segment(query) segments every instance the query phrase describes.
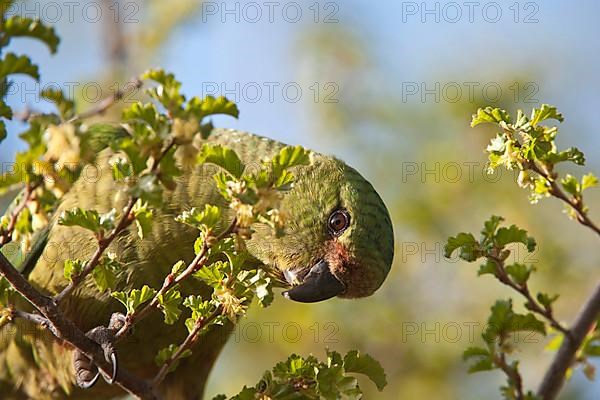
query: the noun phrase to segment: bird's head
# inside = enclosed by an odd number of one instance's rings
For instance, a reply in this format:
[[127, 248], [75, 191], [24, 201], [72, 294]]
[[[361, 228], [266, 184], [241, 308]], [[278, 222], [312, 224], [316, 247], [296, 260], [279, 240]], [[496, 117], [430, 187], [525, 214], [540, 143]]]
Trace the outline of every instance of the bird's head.
[[259, 228], [249, 243], [249, 250], [264, 263], [276, 271], [284, 285], [290, 287], [283, 295], [289, 299], [301, 302], [316, 302], [334, 297], [355, 298], [369, 296], [381, 286], [391, 267], [394, 249], [393, 228], [387, 208], [373, 187], [354, 169], [335, 158], [312, 153], [310, 165], [293, 168], [295, 181], [292, 189], [284, 195], [280, 209], [285, 218], [284, 233], [280, 238], [265, 238], [260, 232], [268, 232]]

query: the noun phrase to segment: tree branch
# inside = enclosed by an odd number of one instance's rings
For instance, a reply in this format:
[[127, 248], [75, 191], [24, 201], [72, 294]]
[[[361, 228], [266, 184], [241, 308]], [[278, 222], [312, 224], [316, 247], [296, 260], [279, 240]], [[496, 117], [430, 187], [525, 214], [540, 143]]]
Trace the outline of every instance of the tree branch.
[[86, 264], [82, 271], [78, 274], [73, 276], [71, 282], [58, 294], [53, 299], [59, 304], [64, 298], [72, 293], [75, 289], [93, 270], [99, 263], [104, 252], [112, 242], [126, 227], [130, 225], [133, 220], [130, 214], [138, 198], [130, 198], [122, 216], [117, 225], [108, 236], [98, 239], [98, 246], [91, 259]]
[[[40, 294], [12, 265], [4, 255], [0, 252], [0, 272], [14, 288], [38, 310], [48, 322], [48, 329], [58, 338], [77, 348], [89, 358], [109, 377], [112, 373], [112, 365], [105, 360], [103, 351], [99, 345], [90, 339], [74, 324], [63, 315], [56, 302], [51, 298]], [[115, 383], [131, 394], [141, 399], [158, 399], [150, 385], [144, 380], [140, 379], [129, 373], [124, 368], [119, 368], [116, 378]]]
[[219, 306], [211, 315], [205, 318], [200, 318], [195, 322], [193, 330], [188, 335], [184, 341], [173, 355], [163, 363], [161, 368], [152, 381], [153, 387], [158, 387], [170, 371], [172, 367], [182, 356], [186, 351], [192, 348], [199, 338], [201, 330], [216, 318], [222, 314], [223, 307]]
[[558, 322], [554, 316], [552, 308], [541, 305], [532, 295], [527, 284], [528, 283], [521, 284], [514, 282], [510, 277], [506, 271], [504, 260], [496, 255], [488, 254], [487, 257], [493, 261], [496, 266], [496, 276], [500, 282], [510, 287], [522, 295], [527, 301], [524, 306], [529, 310], [545, 318], [551, 326], [566, 335], [571, 335], [568, 329]]
[[[173, 273], [169, 273], [164, 279], [162, 287], [156, 294], [151, 301], [141, 308], [128, 315], [124, 326], [116, 333], [115, 338], [117, 341], [124, 337], [135, 324], [147, 316], [153, 309], [157, 309], [160, 305], [159, 298], [172, 288], [190, 276], [204, 266], [207, 260], [206, 256], [210, 247], [205, 240], [202, 249], [184, 270], [175, 277]], [[234, 219], [227, 229], [219, 234], [213, 242], [217, 243], [236, 230], [237, 220]]]
[[10, 218], [8, 225], [6, 229], [0, 229], [0, 248], [4, 245], [11, 241], [13, 232], [15, 228], [18, 218], [20, 214], [25, 208], [30, 199], [31, 199], [35, 189], [39, 186], [39, 183], [32, 185], [28, 183], [25, 187], [23, 197], [22, 199], [12, 212]]
[[575, 355], [600, 313], [600, 283], [594, 290], [591, 297], [589, 298], [581, 309], [573, 324], [569, 330], [570, 334], [565, 336], [562, 345], [556, 354], [539, 387], [537, 394], [544, 400], [550, 400], [555, 399], [563, 385], [566, 373], [575, 360]]
[[110, 96], [100, 101], [97, 106], [91, 109], [74, 116], [65, 122], [70, 123], [74, 122], [78, 120], [89, 118], [93, 116], [100, 115], [107, 111], [108, 109], [124, 97], [128, 92], [139, 89], [144, 83], [138, 78], [134, 78], [125, 84], [122, 89], [119, 89]]
[[582, 200], [580, 197], [576, 199], [568, 196], [557, 184], [555, 174], [539, 166], [534, 162], [527, 164], [531, 169], [546, 179], [550, 185], [550, 189], [549, 193], [556, 198], [562, 201], [574, 209], [579, 223], [589, 228], [600, 236], [600, 229], [589, 217]]

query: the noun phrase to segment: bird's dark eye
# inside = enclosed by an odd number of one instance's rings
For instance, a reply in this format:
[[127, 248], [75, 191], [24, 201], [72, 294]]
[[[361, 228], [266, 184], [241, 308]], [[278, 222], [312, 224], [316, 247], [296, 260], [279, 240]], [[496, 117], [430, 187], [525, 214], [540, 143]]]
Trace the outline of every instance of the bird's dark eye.
[[330, 216], [328, 220], [328, 228], [331, 234], [338, 236], [347, 229], [350, 223], [350, 214], [345, 210], [335, 210]]

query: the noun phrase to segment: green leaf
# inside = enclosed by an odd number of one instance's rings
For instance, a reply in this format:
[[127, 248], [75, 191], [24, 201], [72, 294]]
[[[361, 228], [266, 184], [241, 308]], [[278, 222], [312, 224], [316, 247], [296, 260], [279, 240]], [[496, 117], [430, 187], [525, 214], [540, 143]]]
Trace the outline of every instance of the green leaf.
[[79, 226], [85, 229], [87, 229], [95, 233], [99, 232], [101, 228], [100, 221], [100, 217], [99, 213], [95, 210], [84, 210], [80, 208], [75, 208], [63, 211], [60, 216], [58, 221], [59, 225], [70, 226]]
[[309, 152], [301, 146], [286, 146], [276, 155], [273, 158], [270, 163], [272, 168], [273, 178], [276, 187], [281, 187], [289, 184], [294, 177], [286, 171], [289, 168], [300, 165], [308, 165], [310, 162]]
[[[3, 117], [7, 119], [12, 119], [13, 113], [11, 108], [1, 97], [0, 99], [0, 117]], [[4, 138], [0, 136], [0, 141]]]
[[553, 295], [549, 295], [545, 293], [541, 292], [536, 295], [538, 302], [546, 308], [550, 308], [555, 301], [559, 298], [559, 294]]
[[6, 35], [12, 37], [28, 37], [35, 38], [46, 44], [52, 53], [56, 52], [60, 40], [53, 27], [45, 25], [39, 20], [35, 20], [15, 15], [4, 21], [3, 32]]
[[134, 206], [132, 210], [135, 220], [137, 228], [138, 235], [140, 239], [143, 239], [149, 235], [152, 231], [152, 217], [153, 215], [152, 210], [148, 209], [147, 204], [143, 204], [139, 199]]
[[84, 266], [85, 266], [85, 262], [77, 259], [73, 260], [69, 259], [64, 262], [63, 273], [64, 277], [70, 281], [72, 281], [73, 277], [78, 276], [81, 272]]
[[[157, 354], [155, 358], [155, 363], [156, 361], [157, 366], [162, 367], [162, 365], [173, 357], [178, 350], [180, 346], [174, 344], [170, 344], [169, 346], [160, 350]], [[188, 357], [192, 355], [192, 351], [190, 349], [186, 349], [180, 354], [178, 358], [171, 366], [167, 372], [173, 372], [177, 367], [181, 359]]]
[[387, 384], [386, 374], [380, 363], [367, 354], [361, 354], [355, 350], [347, 353], [344, 359], [344, 363], [343, 363], [345, 371], [351, 373], [358, 373], [367, 376], [377, 387], [379, 391], [382, 391]]
[[489, 220], [487, 220], [484, 224], [484, 228], [481, 232], [484, 237], [489, 238], [493, 237], [495, 234], [500, 224], [504, 219], [503, 217], [499, 216], [492, 215]]
[[542, 104], [539, 109], [533, 108], [530, 121], [531, 126], [535, 127], [539, 122], [549, 119], [553, 119], [558, 121], [562, 123], [564, 119], [561, 113], [558, 112], [556, 107], [546, 104]]
[[461, 232], [454, 237], [449, 237], [444, 249], [446, 258], [450, 258], [452, 254], [455, 250], [459, 249], [459, 257], [470, 262], [475, 260], [481, 256], [480, 244], [475, 240], [474, 236], [470, 233]]
[[506, 266], [506, 271], [513, 281], [520, 285], [525, 284], [529, 278], [533, 269], [533, 268], [527, 266], [523, 264], [517, 263]]
[[7, 134], [6, 126], [4, 121], [0, 120], [0, 142], [1, 142], [6, 138]]
[[179, 291], [174, 289], [169, 289], [166, 293], [158, 295], [158, 300], [162, 311], [165, 317], [165, 324], [171, 325], [175, 323], [179, 318], [181, 313], [181, 309], [179, 307], [182, 302], [181, 295]]
[[169, 112], [174, 117], [180, 116], [185, 98], [180, 92], [181, 83], [175, 79], [174, 75], [161, 69], [157, 69], [155, 70], [150, 70], [142, 74], [141, 78], [152, 80], [160, 84], [159, 86], [154, 88], [148, 89], [147, 92], [150, 96], [159, 101]]
[[496, 367], [491, 359], [481, 358], [469, 366], [468, 371], [468, 373], [473, 373], [492, 370], [496, 368]]
[[190, 319], [194, 322], [200, 318], [206, 318], [211, 314], [214, 309], [213, 305], [208, 301], [204, 301], [201, 296], [191, 295], [184, 299], [183, 305], [188, 308], [192, 311], [192, 315]]
[[491, 370], [495, 369], [496, 367], [493, 362], [492, 356], [488, 350], [484, 348], [478, 347], [468, 347], [463, 353], [463, 360], [467, 361], [468, 360], [474, 359], [474, 361], [469, 367], [468, 372], [472, 373]]
[[75, 115], [75, 104], [73, 100], [66, 98], [62, 90], [55, 88], [47, 88], [41, 91], [41, 97], [55, 104], [63, 120], [67, 120]]
[[228, 269], [229, 264], [221, 261], [217, 261], [217, 262], [199, 269], [198, 271], [193, 274], [193, 276], [204, 281], [208, 285], [212, 287], [218, 287], [222, 286], [225, 275], [222, 270]]
[[115, 298], [123, 304], [126, 307], [128, 315], [132, 313], [142, 304], [153, 298], [156, 294], [156, 289], [151, 288], [147, 285], [143, 285], [142, 289], [135, 289], [123, 292], [112, 292], [111, 296]]
[[548, 153], [547, 155], [543, 157], [543, 160], [556, 164], [557, 163], [566, 161], [570, 161], [577, 165], [585, 165], [585, 157], [583, 153], [578, 149], [573, 147], [557, 153], [553, 152]]
[[189, 101], [186, 107], [186, 111], [195, 117], [200, 120], [207, 116], [219, 114], [223, 114], [231, 116], [235, 118], [239, 118], [239, 111], [236, 104], [223, 96], [216, 98], [209, 95], [202, 100], [197, 97], [192, 97]]
[[101, 259], [101, 262], [93, 269], [92, 274], [93, 279], [99, 291], [102, 292], [106, 291], [108, 289], [114, 289], [116, 282], [116, 271], [120, 269], [120, 265], [114, 256], [109, 254]]
[[239, 179], [244, 171], [244, 165], [236, 153], [232, 150], [226, 147], [219, 145], [204, 144], [199, 153], [198, 158], [198, 163], [212, 163], [219, 166], [228, 172], [234, 177]]
[[489, 350], [481, 347], [468, 347], [463, 353], [463, 360], [467, 360], [474, 357], [489, 357], [491, 356]]
[[272, 289], [271, 282], [271, 278], [267, 276], [266, 272], [262, 269], [258, 269], [248, 282], [252, 290], [258, 299], [259, 303], [262, 307], [266, 307], [270, 305], [274, 299], [274, 295]]
[[497, 136], [491, 139], [490, 144], [486, 147], [486, 151], [498, 154], [502, 154], [504, 153], [506, 149], [507, 143], [509, 141], [506, 135], [500, 134], [497, 135]]
[[204, 229], [203, 226], [209, 229], [214, 229], [220, 220], [221, 210], [216, 206], [206, 204], [203, 209], [194, 207], [190, 210], [184, 212], [174, 219], [177, 221], [199, 229]]
[[33, 64], [29, 57], [25, 56], [18, 56], [13, 53], [7, 53], [4, 59], [0, 60], [0, 79], [4, 78], [12, 74], [23, 74], [28, 75], [36, 80], [39, 80], [39, 70], [37, 66]]
[[488, 320], [488, 325], [483, 335], [484, 339], [490, 344], [496, 337], [503, 337], [513, 332], [522, 331], [532, 331], [546, 335], [546, 328], [544, 323], [536, 318], [532, 313], [522, 314], [515, 313], [512, 308], [512, 301], [499, 300], [491, 307], [491, 314]]
[[143, 202], [156, 207], [160, 206], [162, 202], [162, 198], [163, 190], [161, 186], [158, 182], [158, 177], [154, 174], [144, 174], [139, 179], [134, 186], [129, 189], [131, 195], [138, 198]]
[[570, 194], [574, 196], [579, 196], [580, 194], [581, 188], [579, 183], [577, 179], [573, 176], [569, 174], [566, 175], [566, 176], [561, 179], [561, 184], [566, 191]]
[[505, 227], [499, 228], [496, 234], [495, 238], [495, 242], [499, 247], [503, 247], [511, 243], [520, 243], [524, 244], [527, 248], [529, 252], [534, 252], [536, 244], [535, 240], [527, 235], [527, 231], [519, 228], [515, 225], [511, 225], [511, 226], [507, 228]]
[[112, 229], [115, 228], [116, 218], [116, 209], [112, 208], [109, 212], [105, 213], [99, 215], [99, 224], [101, 228], [107, 231]]
[[598, 184], [598, 178], [592, 173], [587, 173], [589, 174], [585, 174], [582, 178], [581, 185], [581, 191], [585, 190], [589, 188], [596, 187]]
[[116, 181], [121, 181], [133, 175], [133, 169], [132, 165], [129, 161], [119, 157], [109, 160], [109, 164], [111, 165], [113, 178]]
[[141, 79], [145, 79], [152, 80], [161, 85], [169, 87], [178, 87], [182, 84], [174, 78], [174, 74], [165, 72], [163, 69], [151, 69], [141, 74]]
[[122, 119], [130, 122], [134, 121], [143, 122], [149, 125], [153, 130], [158, 131], [166, 124], [166, 120], [164, 120], [156, 109], [153, 103], [134, 102], [130, 107], [124, 109], [122, 113]]
[[478, 271], [478, 276], [484, 275], [487, 274], [491, 274], [495, 276], [497, 272], [497, 268], [496, 264], [493, 260], [488, 258], [485, 263], [483, 263], [480, 267]]
[[118, 141], [118, 145], [112, 145], [113, 150], [118, 151], [120, 150], [126, 154], [130, 162], [130, 164], [133, 170], [133, 174], [137, 175], [144, 170], [147, 166], [147, 158], [142, 155], [139, 150], [139, 146], [137, 145], [133, 139], [128, 137]]
[[474, 127], [482, 123], [497, 123], [502, 122], [510, 123], [510, 116], [506, 111], [499, 108], [494, 108], [489, 106], [485, 108], [479, 108], [476, 113], [472, 116], [471, 127]]
[[197, 255], [201, 252], [204, 245], [204, 239], [201, 234], [195, 241], [194, 244], [194, 250], [196, 255]]
[[186, 263], [182, 260], [180, 260], [177, 262], [172, 266], [171, 273], [172, 274], [175, 276], [179, 275], [180, 273], [184, 271], [186, 267]]

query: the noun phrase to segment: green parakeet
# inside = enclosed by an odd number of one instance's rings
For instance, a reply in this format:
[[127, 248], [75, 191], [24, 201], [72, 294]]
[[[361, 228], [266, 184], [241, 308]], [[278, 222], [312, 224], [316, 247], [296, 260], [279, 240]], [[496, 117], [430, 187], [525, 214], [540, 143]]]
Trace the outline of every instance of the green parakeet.
[[[287, 217], [283, 235], [275, 238], [270, 227], [255, 224], [254, 233], [247, 244], [254, 261], [286, 286], [285, 298], [302, 302], [316, 302], [334, 297], [355, 298], [369, 296], [381, 286], [392, 264], [394, 245], [392, 225], [387, 209], [374, 188], [355, 170], [336, 158], [312, 152], [309, 165], [293, 167], [295, 182], [292, 189], [284, 194], [280, 207]], [[132, 226], [108, 248], [125, 267], [117, 276], [116, 290], [138, 288], [145, 284], [159, 288], [172, 265], [179, 260], [191, 261], [197, 231], [173, 219], [183, 211], [208, 204], [218, 205], [224, 210], [219, 229], [225, 229], [234, 216], [215, 186], [213, 176], [220, 168], [211, 164], [204, 164], [178, 178], [175, 189], [164, 192], [164, 207], [155, 213], [152, 233], [141, 240]], [[122, 394], [121, 389], [100, 380], [90, 389], [81, 389], [76, 384], [71, 349], [54, 338], [51, 333], [27, 321], [18, 320], [0, 331], [0, 389], [3, 398], [59, 398], [104, 399]], [[50, 223], [46, 245], [28, 276], [29, 281], [44, 294], [55, 295], [67, 285], [62, 268], [66, 259], [89, 259], [96, 247], [92, 234], [84, 229], [58, 225], [56, 217]], [[157, 369], [154, 359], [158, 350], [185, 338], [187, 331], [181, 320], [172, 326], [164, 325], [162, 313], [156, 312], [136, 325], [133, 333], [117, 344], [119, 364], [138, 376], [151, 378]], [[213, 327], [195, 348], [191, 356], [182, 360], [176, 372], [168, 375], [160, 387], [160, 393], [169, 399], [201, 399], [208, 373], [232, 330], [232, 324]], [[126, 199], [113, 179], [108, 161], [110, 152], [106, 150], [97, 156], [98, 173], [91, 177], [83, 174], [63, 199], [56, 213], [78, 207], [104, 212], [123, 209]], [[60, 304], [66, 315], [84, 331], [106, 324], [113, 313], [122, 311], [121, 304], [107, 293], [99, 293], [90, 277]], [[215, 129], [207, 141], [229, 147], [238, 154], [249, 170], [260, 164], [260, 160], [273, 156], [285, 146], [281, 143], [240, 131]], [[209, 295], [209, 289], [193, 278], [180, 287], [183, 297], [192, 294]]]

